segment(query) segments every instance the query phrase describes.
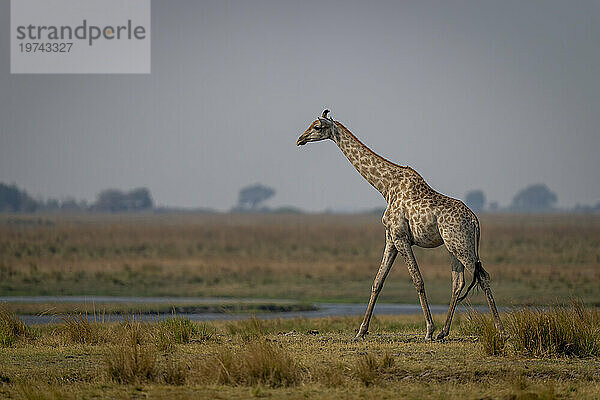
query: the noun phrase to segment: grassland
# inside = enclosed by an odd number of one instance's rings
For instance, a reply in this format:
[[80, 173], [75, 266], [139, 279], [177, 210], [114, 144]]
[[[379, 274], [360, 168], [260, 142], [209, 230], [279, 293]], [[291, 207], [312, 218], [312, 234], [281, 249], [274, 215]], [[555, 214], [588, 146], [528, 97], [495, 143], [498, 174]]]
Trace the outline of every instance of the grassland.
[[[137, 296], [183, 296], [284, 299], [303, 301], [366, 302], [382, 253], [384, 233], [379, 216], [373, 215], [78, 215], [1, 215], [0, 220], [0, 295], [114, 295]], [[480, 218], [482, 227], [481, 256], [485, 267], [491, 275], [497, 302], [503, 305], [526, 304], [545, 304], [576, 296], [588, 304], [600, 304], [600, 215], [595, 215], [485, 215]], [[415, 249], [431, 303], [447, 304], [450, 288], [450, 267], [445, 248], [432, 249]], [[416, 294], [403, 262], [399, 259], [386, 282], [380, 301], [416, 303]], [[473, 303], [483, 303], [485, 298], [481, 294], [472, 296]]]
[[[510, 339], [501, 355], [489, 356], [485, 348], [484, 317], [469, 318], [458, 315], [451, 337], [442, 342], [423, 343], [422, 316], [375, 316], [371, 333], [361, 342], [350, 341], [360, 318], [341, 318], [193, 323], [181, 318], [159, 323], [137, 323], [131, 315], [119, 324], [93, 324], [82, 318], [75, 318], [62, 324], [15, 329], [16, 339], [0, 350], [0, 398], [29, 399], [112, 399], [116, 398], [183, 399], [209, 398], [213, 399], [272, 398], [290, 399], [307, 398], [344, 399], [364, 398], [449, 399], [596, 399], [600, 396], [598, 312], [584, 311], [596, 323], [595, 352], [590, 356], [561, 353], [527, 352]], [[510, 327], [511, 338], [518, 332], [527, 332], [530, 324], [517, 324]], [[517, 321], [523, 317], [503, 315], [505, 321]], [[534, 329], [545, 326], [543, 315], [540, 325], [531, 325]], [[439, 325], [443, 316], [435, 316]]]
[[[182, 318], [152, 323], [137, 323], [133, 313], [155, 310], [165, 304], [126, 305], [120, 304], [13, 304], [0, 307], [0, 399], [217, 398], [228, 399], [262, 397], [287, 399], [310, 398], [351, 399], [355, 398], [460, 399], [600, 399], [600, 314], [589, 306], [600, 305], [600, 216], [560, 215], [538, 216], [486, 216], [481, 217], [482, 230], [481, 257], [490, 275], [497, 300], [502, 305], [563, 303], [573, 296], [584, 301], [567, 308], [508, 311], [502, 315], [509, 337], [499, 335], [487, 315], [457, 315], [450, 336], [442, 342], [423, 343], [424, 323], [422, 316], [375, 316], [365, 341], [352, 342], [360, 317], [195, 323]], [[54, 216], [1, 215], [0, 220], [0, 295], [85, 295], [227, 297], [231, 307], [251, 312], [264, 307], [305, 307], [310, 301], [366, 302], [381, 255], [384, 232], [377, 216], [307, 215], [88, 215]], [[451, 269], [444, 248], [416, 251], [431, 303], [447, 303]], [[379, 301], [416, 303], [416, 295], [404, 264], [398, 259]], [[5, 308], [21, 313], [66, 313], [58, 324], [27, 327]], [[122, 311], [123, 323], [94, 323], [83, 314], [67, 314], [74, 309], [92, 311]], [[204, 307], [203, 312], [216, 305], [182, 303], [178, 306]], [[472, 303], [484, 303], [481, 293], [471, 297]], [[434, 315], [438, 328], [445, 316]]]

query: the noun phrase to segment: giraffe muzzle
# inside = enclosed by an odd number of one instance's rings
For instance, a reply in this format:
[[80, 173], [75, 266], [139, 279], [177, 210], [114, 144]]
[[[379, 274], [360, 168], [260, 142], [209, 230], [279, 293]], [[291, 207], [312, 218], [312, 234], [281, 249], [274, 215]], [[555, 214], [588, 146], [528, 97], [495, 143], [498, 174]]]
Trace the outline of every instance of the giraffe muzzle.
[[302, 136], [298, 138], [297, 142], [297, 146], [299, 146], [303, 145], [307, 143], [307, 137], [303, 135]]

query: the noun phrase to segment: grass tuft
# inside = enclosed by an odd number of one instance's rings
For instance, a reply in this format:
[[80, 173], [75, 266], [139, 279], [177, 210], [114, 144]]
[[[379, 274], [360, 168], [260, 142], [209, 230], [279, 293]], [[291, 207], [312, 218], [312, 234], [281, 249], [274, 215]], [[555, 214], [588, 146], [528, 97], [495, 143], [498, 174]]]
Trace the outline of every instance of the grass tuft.
[[600, 355], [600, 313], [596, 310], [586, 309], [581, 302], [574, 301], [568, 306], [555, 306], [547, 310], [541, 309], [524, 309], [508, 313], [508, 325], [511, 337], [511, 341], [515, 351], [539, 357], [552, 356], [585, 357], [594, 357]]
[[165, 356], [161, 360], [159, 344], [149, 331], [153, 329], [159, 332], [164, 331], [166, 326], [174, 329], [167, 332], [171, 335], [168, 343], [173, 343], [172, 340], [179, 340], [180, 344], [186, 337], [189, 330], [190, 322], [162, 324], [162, 322], [154, 326], [136, 321], [132, 315], [126, 315], [120, 327], [115, 331], [113, 340], [116, 344], [109, 347], [104, 359], [105, 371], [110, 380], [117, 383], [128, 384], [149, 382], [156, 383], [163, 383], [171, 385], [183, 385], [187, 379], [188, 369], [179, 356], [171, 354]]
[[89, 344], [96, 344], [100, 342], [100, 338], [99, 327], [97, 323], [89, 321], [87, 312], [85, 313], [80, 312], [78, 313], [74, 313], [63, 315], [61, 319], [65, 322], [61, 328], [63, 333], [65, 334], [70, 343]]
[[489, 355], [503, 355], [507, 353], [507, 343], [515, 353], [539, 357], [565, 356], [570, 357], [596, 357], [600, 355], [600, 311], [593, 309], [588, 309], [579, 301], [573, 301], [567, 306], [557, 305], [546, 309], [538, 308], [524, 308], [506, 313], [504, 317], [508, 339], [503, 337], [494, 325], [492, 318], [478, 313], [471, 313], [470, 318], [473, 325], [473, 331], [479, 338], [485, 353]]
[[248, 342], [243, 352], [235, 353], [228, 349], [219, 351], [216, 355], [208, 359], [201, 367], [202, 374], [211, 384], [243, 385], [247, 386], [262, 385], [270, 387], [284, 387], [293, 386], [299, 383], [303, 372], [290, 353], [262, 339]]
[[357, 360], [354, 370], [355, 376], [367, 387], [368, 387], [381, 382], [384, 377], [392, 371], [395, 365], [395, 359], [388, 353], [386, 353], [379, 359], [371, 353], [364, 355]]
[[251, 318], [239, 321], [234, 322], [227, 324], [227, 329], [230, 334], [239, 336], [242, 340], [247, 341], [253, 340], [263, 336], [267, 333], [267, 328], [264, 322], [260, 320], [253, 316]]
[[472, 310], [467, 317], [470, 322], [470, 332], [478, 337], [484, 353], [488, 355], [496, 356], [505, 355], [507, 348], [507, 340], [496, 327], [492, 316], [480, 313]]
[[0, 305], [0, 347], [9, 347], [16, 343], [17, 339], [31, 337], [31, 331], [15, 314], [8, 311], [7, 309]]
[[110, 346], [104, 360], [107, 374], [109, 378], [115, 382], [128, 384], [133, 383], [153, 381], [159, 376], [159, 372], [157, 368], [158, 350], [155, 346], [146, 343], [146, 335], [140, 322], [135, 320], [132, 316], [125, 316], [120, 329], [114, 333], [118, 336], [115, 338], [117, 345]]
[[355, 369], [355, 373], [357, 377], [364, 385], [368, 387], [373, 385], [377, 383], [380, 379], [378, 364], [376, 357], [372, 354], [369, 353], [359, 358], [356, 363]]
[[155, 326], [153, 334], [154, 339], [157, 346], [161, 351], [168, 351], [172, 350], [175, 344], [183, 344], [190, 343], [192, 340], [200, 342], [208, 341], [212, 339], [215, 333], [215, 328], [205, 323], [196, 323], [192, 322], [187, 318], [177, 316], [163, 321], [158, 322]]
[[192, 337], [196, 331], [195, 325], [187, 318], [176, 316], [163, 321], [159, 324], [167, 329], [166, 330], [172, 335], [174, 341], [179, 344], [189, 343]]

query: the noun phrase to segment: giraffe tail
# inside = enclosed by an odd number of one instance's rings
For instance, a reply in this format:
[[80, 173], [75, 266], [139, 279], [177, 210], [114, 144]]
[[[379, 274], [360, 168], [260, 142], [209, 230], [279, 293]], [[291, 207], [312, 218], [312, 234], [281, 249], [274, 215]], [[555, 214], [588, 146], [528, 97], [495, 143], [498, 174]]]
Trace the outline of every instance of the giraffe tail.
[[482, 281], [487, 274], [487, 272], [483, 269], [482, 264], [480, 260], [479, 260], [475, 262], [475, 265], [473, 273], [473, 278], [464, 295], [458, 298], [458, 302], [460, 302], [464, 300], [467, 296], [476, 283], [482, 282]]
[[489, 274], [483, 269], [481, 261], [479, 259], [479, 246], [480, 232], [479, 221], [475, 215], [474, 221], [475, 249], [475, 254], [478, 259], [475, 263], [473, 274], [473, 278], [464, 295], [458, 298], [458, 302], [462, 301], [466, 298], [473, 287], [478, 283], [482, 284], [484, 280], [489, 280]]

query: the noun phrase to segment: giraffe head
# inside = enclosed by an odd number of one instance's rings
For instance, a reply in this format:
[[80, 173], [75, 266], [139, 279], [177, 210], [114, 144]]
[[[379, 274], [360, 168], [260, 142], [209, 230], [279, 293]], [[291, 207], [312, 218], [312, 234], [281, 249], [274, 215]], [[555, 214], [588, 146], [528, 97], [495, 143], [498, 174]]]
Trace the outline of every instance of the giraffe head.
[[298, 146], [306, 144], [308, 142], [319, 141], [332, 138], [335, 126], [335, 124], [332, 118], [328, 118], [327, 115], [330, 111], [326, 109], [323, 112], [321, 117], [314, 121], [302, 135], [298, 138], [297, 143]]

